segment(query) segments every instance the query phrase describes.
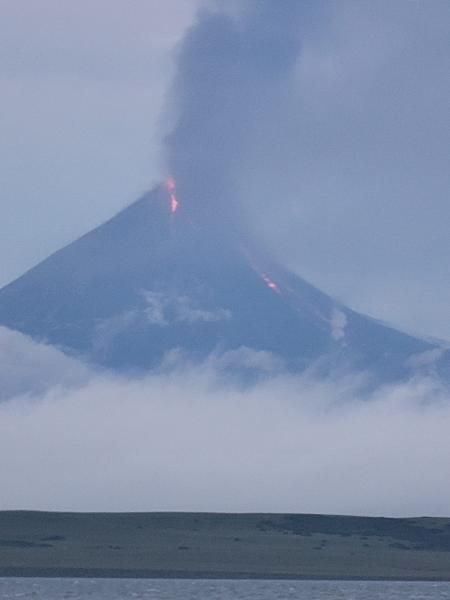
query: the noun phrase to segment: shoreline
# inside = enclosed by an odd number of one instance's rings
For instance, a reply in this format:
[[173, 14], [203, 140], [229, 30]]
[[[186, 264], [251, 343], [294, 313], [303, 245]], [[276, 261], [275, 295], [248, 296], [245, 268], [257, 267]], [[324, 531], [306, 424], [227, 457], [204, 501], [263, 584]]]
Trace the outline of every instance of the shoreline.
[[243, 573], [192, 573], [188, 574], [173, 572], [122, 572], [118, 570], [108, 572], [93, 570], [64, 569], [60, 571], [51, 569], [39, 570], [32, 570], [25, 572], [21, 569], [11, 568], [0, 569], [0, 579], [72, 579], [139, 580], [143, 581], [150, 580], [220, 581], [268, 581], [276, 582], [280, 581], [343, 582], [374, 582], [405, 583], [450, 583], [450, 578], [424, 578], [416, 577], [404, 578], [349, 576], [311, 576], [272, 574], [267, 575]]

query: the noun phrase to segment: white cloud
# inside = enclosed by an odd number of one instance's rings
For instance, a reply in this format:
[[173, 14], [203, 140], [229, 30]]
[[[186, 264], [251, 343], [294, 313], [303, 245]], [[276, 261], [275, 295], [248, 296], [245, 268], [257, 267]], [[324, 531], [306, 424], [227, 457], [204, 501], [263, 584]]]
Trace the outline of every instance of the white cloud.
[[347, 318], [344, 312], [334, 307], [332, 314], [330, 322], [332, 338], [336, 341], [342, 341], [345, 337], [345, 331], [347, 324]]
[[434, 364], [440, 360], [445, 353], [447, 349], [445, 348], [436, 348], [411, 356], [408, 360], [406, 365], [414, 369], [418, 369], [422, 367], [426, 367]]
[[146, 302], [145, 315], [147, 320], [150, 324], [155, 325], [163, 326], [168, 325], [164, 314], [164, 310], [165, 304], [163, 296], [161, 294], [149, 291], [144, 292], [144, 297]]
[[[0, 508], [21, 508], [75, 510], [175, 510], [288, 511], [396, 515], [447, 514], [450, 501], [450, 483], [446, 475], [450, 450], [450, 393], [431, 379], [420, 379], [375, 391], [369, 397], [362, 392], [364, 378], [353, 377], [318, 380], [310, 374], [299, 376], [276, 375], [245, 388], [224, 382], [213, 359], [194, 367], [179, 362], [157, 375], [131, 379], [99, 374], [69, 388], [59, 385], [57, 371], [63, 383], [75, 365], [53, 349], [34, 344], [15, 334], [2, 332], [10, 347], [21, 347], [12, 359], [15, 370], [9, 374], [9, 390], [14, 393], [14, 377], [42, 390], [38, 398], [23, 397], [25, 383], [15, 389], [21, 395], [0, 404]], [[252, 364], [271, 364], [271, 358], [241, 350], [233, 358]], [[51, 373], [44, 393], [37, 361], [46, 372]]]
[[35, 395], [43, 392], [52, 387], [60, 387], [64, 388], [78, 386], [84, 383], [89, 379], [90, 373], [88, 368], [78, 361], [67, 356], [62, 352], [51, 346], [33, 341], [25, 335], [0, 326], [0, 400], [11, 397], [30, 394]]
[[191, 324], [201, 322], [207, 323], [221, 321], [230, 319], [232, 315], [229, 310], [222, 308], [205, 308], [195, 300], [187, 296], [161, 292], [146, 291], [143, 293], [146, 303], [146, 307], [144, 311], [147, 320], [150, 324], [162, 326], [168, 325], [169, 323], [184, 322]]
[[245, 347], [240, 348], [217, 354], [211, 356], [206, 363], [219, 371], [223, 369], [228, 370], [236, 370], [240, 369], [246, 371], [253, 371], [272, 375], [284, 371], [284, 365], [282, 360], [272, 353], [265, 351], [258, 351]]
[[207, 309], [199, 307], [191, 299], [186, 296], [177, 297], [175, 304], [175, 312], [176, 320], [190, 323], [203, 322], [216, 322], [231, 319], [231, 311], [221, 308]]

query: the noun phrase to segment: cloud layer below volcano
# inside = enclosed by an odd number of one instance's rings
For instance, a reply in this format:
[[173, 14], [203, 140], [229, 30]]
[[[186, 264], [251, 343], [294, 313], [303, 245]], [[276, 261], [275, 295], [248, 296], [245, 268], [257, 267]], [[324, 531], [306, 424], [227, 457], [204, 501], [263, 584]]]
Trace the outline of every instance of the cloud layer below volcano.
[[[449, 453], [450, 396], [432, 380], [420, 380], [379, 390], [367, 397], [362, 393], [362, 375], [318, 381], [312, 376], [273, 376], [247, 388], [224, 384], [216, 358], [196, 367], [179, 362], [159, 373], [143, 378], [128, 379], [91, 372], [79, 364], [78, 379], [74, 378], [74, 364], [54, 350], [3, 330], [1, 341], [3, 345], [15, 337], [22, 350], [16, 354], [16, 365], [47, 359], [47, 372], [52, 362], [54, 369], [44, 392], [41, 374], [30, 375], [26, 389], [13, 386], [13, 377], [22, 378], [20, 369], [9, 375], [10, 398], [0, 405], [0, 470], [2, 474], [1, 509], [126, 510], [282, 511], [398, 515], [446, 515], [450, 500], [450, 484], [446, 473]], [[247, 360], [262, 360], [247, 350]]]

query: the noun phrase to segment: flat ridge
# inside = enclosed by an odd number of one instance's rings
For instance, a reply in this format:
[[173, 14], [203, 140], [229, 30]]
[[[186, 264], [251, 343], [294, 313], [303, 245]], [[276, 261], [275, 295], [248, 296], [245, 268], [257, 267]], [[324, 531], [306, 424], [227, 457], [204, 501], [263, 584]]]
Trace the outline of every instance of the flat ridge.
[[0, 513], [0, 576], [66, 577], [204, 578], [317, 579], [346, 579], [450, 581], [450, 518], [411, 518], [407, 519], [291, 514], [171, 513], [70, 513], [7, 511]]

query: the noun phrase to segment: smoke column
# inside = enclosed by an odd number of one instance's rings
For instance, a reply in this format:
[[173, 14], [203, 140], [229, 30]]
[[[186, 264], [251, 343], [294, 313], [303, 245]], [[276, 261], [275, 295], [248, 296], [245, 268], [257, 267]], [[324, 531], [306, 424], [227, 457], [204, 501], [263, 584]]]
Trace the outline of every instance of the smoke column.
[[[240, 205], [238, 182], [242, 176], [246, 157], [251, 152], [254, 133], [266, 118], [277, 119], [277, 100], [286, 88], [300, 53], [301, 25], [306, 12], [311, 10], [310, 3], [299, 0], [248, 0], [241, 3], [241, 12], [233, 16], [220, 9], [219, 3], [214, 9], [203, 9], [199, 12], [196, 22], [187, 34], [179, 49], [176, 74], [173, 90], [177, 120], [174, 130], [167, 139], [167, 156], [170, 173], [176, 178], [180, 196], [191, 212], [193, 219], [214, 230], [237, 231], [244, 219]], [[260, 168], [270, 168], [269, 164]]]

